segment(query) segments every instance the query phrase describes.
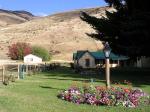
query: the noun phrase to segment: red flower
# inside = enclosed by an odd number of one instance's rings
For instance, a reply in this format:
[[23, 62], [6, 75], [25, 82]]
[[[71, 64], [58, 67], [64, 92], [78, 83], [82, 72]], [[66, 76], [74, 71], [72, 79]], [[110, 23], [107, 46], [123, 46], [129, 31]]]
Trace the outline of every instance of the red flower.
[[125, 87], [124, 92], [129, 93], [130, 93], [130, 90], [126, 88]]

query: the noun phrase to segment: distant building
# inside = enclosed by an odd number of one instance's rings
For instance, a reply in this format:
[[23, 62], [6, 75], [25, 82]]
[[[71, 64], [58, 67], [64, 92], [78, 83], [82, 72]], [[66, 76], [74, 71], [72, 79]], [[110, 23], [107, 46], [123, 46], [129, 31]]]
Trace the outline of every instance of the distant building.
[[150, 58], [148, 57], [143, 57], [145, 56], [141, 57], [142, 58], [138, 59], [137, 60], [134, 64], [135, 67], [144, 68], [150, 68]]
[[39, 57], [31, 54], [27, 55], [24, 57], [24, 63], [42, 63], [42, 58]]
[[[105, 63], [105, 56], [103, 51], [91, 52], [87, 50], [88, 51], [77, 51], [77, 53], [73, 53], [73, 59], [75, 67], [90, 68], [97, 68], [95, 67], [99, 66], [103, 67]], [[128, 57], [119, 55], [114, 55], [116, 54], [112, 53], [110, 55], [110, 66], [112, 67], [121, 66], [119, 65], [124, 65], [125, 61], [128, 60]]]

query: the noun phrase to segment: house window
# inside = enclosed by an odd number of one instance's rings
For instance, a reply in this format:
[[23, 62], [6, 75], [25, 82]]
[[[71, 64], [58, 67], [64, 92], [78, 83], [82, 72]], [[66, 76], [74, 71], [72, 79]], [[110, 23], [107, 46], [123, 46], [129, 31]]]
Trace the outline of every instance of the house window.
[[33, 61], [33, 58], [30, 58], [30, 61]]
[[90, 66], [90, 60], [89, 59], [85, 59], [85, 66], [88, 67]]

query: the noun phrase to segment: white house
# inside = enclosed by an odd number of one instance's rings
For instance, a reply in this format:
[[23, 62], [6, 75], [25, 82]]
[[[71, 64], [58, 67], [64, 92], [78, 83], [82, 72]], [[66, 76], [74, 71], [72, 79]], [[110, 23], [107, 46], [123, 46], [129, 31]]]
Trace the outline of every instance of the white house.
[[42, 63], [42, 58], [39, 57], [31, 54], [27, 55], [24, 57], [24, 63]]

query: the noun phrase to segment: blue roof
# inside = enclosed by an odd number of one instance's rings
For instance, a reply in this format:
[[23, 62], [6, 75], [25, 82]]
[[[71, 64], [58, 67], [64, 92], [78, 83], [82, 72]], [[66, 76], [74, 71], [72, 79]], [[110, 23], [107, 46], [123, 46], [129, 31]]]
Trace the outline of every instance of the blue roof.
[[[73, 60], [78, 60], [79, 59], [87, 52], [96, 59], [105, 59], [105, 56], [103, 51], [89, 52], [91, 51], [77, 51], [77, 53], [73, 53]], [[117, 55], [111, 52], [110, 57], [111, 60], [125, 60], [130, 59], [126, 56], [120, 55]]]

